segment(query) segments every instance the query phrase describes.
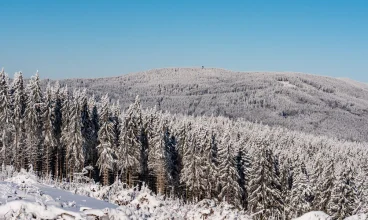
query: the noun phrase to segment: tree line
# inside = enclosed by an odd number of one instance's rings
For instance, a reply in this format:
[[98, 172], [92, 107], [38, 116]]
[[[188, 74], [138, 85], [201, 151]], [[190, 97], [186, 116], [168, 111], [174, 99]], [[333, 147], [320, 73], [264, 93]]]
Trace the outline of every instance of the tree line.
[[87, 169], [90, 177], [104, 185], [108, 185], [117, 180], [124, 181], [129, 187], [145, 184], [156, 193], [169, 198], [178, 198], [187, 203], [208, 199], [224, 201], [247, 211], [257, 219], [287, 219], [299, 216], [308, 211], [321, 210], [339, 219], [358, 213], [367, 211], [368, 185], [368, 167], [367, 144], [314, 136], [277, 127], [271, 127], [248, 122], [242, 119], [233, 120], [223, 117], [192, 117], [159, 111], [155, 108], [143, 110], [138, 96], [126, 111], [121, 111], [119, 103], [111, 103], [107, 94], [97, 100], [82, 89], [69, 91], [67, 86], [49, 84], [45, 89], [41, 88], [39, 74], [35, 74], [25, 86], [22, 73], [17, 73], [11, 81], [3, 70], [0, 74], [0, 162], [3, 166], [12, 165], [17, 171], [32, 167], [39, 177], [51, 177], [56, 181], [73, 181], [75, 175]]

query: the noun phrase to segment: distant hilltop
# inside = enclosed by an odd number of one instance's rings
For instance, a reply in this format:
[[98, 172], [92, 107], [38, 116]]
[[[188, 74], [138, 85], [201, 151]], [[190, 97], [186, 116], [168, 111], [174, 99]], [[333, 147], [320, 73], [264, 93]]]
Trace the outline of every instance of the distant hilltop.
[[71, 79], [61, 80], [60, 84], [67, 84], [71, 87], [86, 87], [90, 93], [94, 93], [97, 97], [107, 93], [114, 100], [119, 100], [124, 109], [133, 101], [136, 95], [140, 96], [144, 108], [156, 106], [160, 109], [172, 112], [193, 115], [220, 115], [232, 118], [244, 118], [251, 121], [255, 121], [274, 126], [280, 126], [295, 130], [351, 140], [361, 140], [368, 141], [368, 85], [348, 79], [343, 79], [307, 74], [288, 72], [237, 72], [216, 68], [189, 67], [171, 68], [156, 69], [114, 77], [90, 79]]

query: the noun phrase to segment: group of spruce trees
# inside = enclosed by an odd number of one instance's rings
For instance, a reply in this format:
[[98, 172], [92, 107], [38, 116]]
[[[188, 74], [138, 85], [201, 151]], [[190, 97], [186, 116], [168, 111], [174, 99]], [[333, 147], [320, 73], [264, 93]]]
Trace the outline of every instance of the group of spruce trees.
[[294, 132], [279, 128], [272, 128], [239, 120], [235, 121], [221, 117], [191, 117], [159, 112], [155, 109], [141, 110], [139, 98], [124, 112], [120, 112], [119, 103], [111, 104], [107, 95], [100, 98], [98, 103], [93, 96], [89, 98], [85, 90], [74, 90], [71, 94], [66, 86], [62, 87], [58, 84], [41, 89], [40, 80], [38, 74], [31, 78], [26, 87], [21, 73], [17, 73], [11, 81], [2, 70], [0, 77], [0, 164], [11, 165], [17, 170], [32, 168], [41, 177], [51, 177], [56, 181], [72, 181], [83, 169], [87, 169], [90, 177], [104, 185], [109, 185], [118, 179], [131, 186], [146, 184], [155, 192], [173, 198], [179, 198], [186, 202], [195, 202], [205, 199], [213, 199], [224, 201], [246, 210], [256, 218], [265, 219], [272, 217], [279, 219], [289, 219], [313, 210], [321, 210], [339, 219], [367, 210], [368, 170], [366, 144], [346, 142]]

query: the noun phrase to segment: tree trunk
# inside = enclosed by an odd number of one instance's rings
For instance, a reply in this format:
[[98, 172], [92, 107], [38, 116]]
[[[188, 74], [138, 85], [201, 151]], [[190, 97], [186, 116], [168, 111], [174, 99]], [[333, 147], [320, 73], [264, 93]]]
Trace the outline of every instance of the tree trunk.
[[109, 179], [109, 174], [107, 169], [105, 168], [103, 171], [103, 185], [106, 186], [109, 184], [109, 180], [108, 177]]

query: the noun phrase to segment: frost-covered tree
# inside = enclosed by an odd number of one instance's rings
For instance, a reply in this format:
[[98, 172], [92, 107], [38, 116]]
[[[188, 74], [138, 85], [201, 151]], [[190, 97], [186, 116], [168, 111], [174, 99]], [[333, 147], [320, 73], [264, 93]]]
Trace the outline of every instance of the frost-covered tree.
[[118, 159], [119, 157], [118, 165], [123, 175], [123, 181], [124, 181], [131, 186], [135, 184], [134, 180], [138, 171], [139, 173], [139, 162], [141, 146], [140, 140], [141, 122], [140, 104], [139, 97], [137, 97], [134, 103], [129, 108], [122, 119], [122, 123], [121, 127], [119, 148]]
[[250, 176], [251, 166], [251, 158], [247, 151], [246, 152], [244, 143], [240, 143], [242, 144], [238, 146], [238, 149], [236, 155], [236, 159], [235, 157], [237, 172], [239, 177], [238, 179], [238, 183], [241, 189], [240, 197], [243, 208], [247, 209], [248, 203], [248, 185]]
[[99, 145], [97, 147], [98, 153], [98, 157], [97, 164], [100, 170], [100, 175], [102, 175], [102, 179], [103, 185], [109, 185], [109, 171], [113, 170], [114, 160], [114, 150], [115, 140], [113, 124], [110, 119], [109, 98], [106, 94], [101, 100], [101, 105], [102, 103], [101, 109], [99, 123], [100, 121], [100, 128], [98, 134]]
[[299, 169], [297, 169], [293, 184], [292, 189], [290, 193], [290, 198], [288, 211], [289, 210], [291, 211], [290, 216], [295, 218], [300, 216], [312, 210], [312, 205], [313, 197], [314, 197], [311, 185], [309, 180], [308, 177], [304, 171], [303, 173], [303, 167], [299, 165]]
[[63, 146], [61, 141], [63, 121], [62, 108], [63, 99], [62, 90], [59, 83], [57, 81], [54, 86], [51, 88], [52, 96], [52, 111], [51, 115], [52, 117], [52, 121], [53, 133], [52, 131], [55, 147], [54, 145], [54, 149], [52, 157], [53, 163], [52, 162], [53, 168], [53, 170], [54, 178], [57, 179], [62, 177], [61, 167], [62, 167], [60, 164], [62, 160], [61, 159]]
[[[88, 103], [90, 115], [91, 124], [90, 125], [91, 134], [89, 136], [91, 145], [89, 149], [89, 155], [86, 163], [88, 164], [92, 164], [93, 165], [97, 163], [98, 155], [97, 149], [98, 143], [98, 132], [100, 127], [99, 122], [99, 113], [96, 101], [94, 96], [93, 96], [89, 98]], [[98, 167], [94, 166], [94, 179], [98, 181], [99, 179], [99, 172]], [[90, 175], [91, 177], [91, 172]]]
[[67, 119], [68, 125], [64, 127], [63, 133], [64, 133], [63, 137], [63, 141], [65, 145], [65, 163], [67, 168], [66, 172], [70, 179], [72, 179], [75, 172], [80, 172], [84, 165], [84, 154], [83, 150], [84, 140], [82, 134], [82, 125], [80, 113], [81, 111], [80, 100], [79, 102], [80, 95], [78, 90], [75, 90], [73, 94], [73, 99], [69, 104], [69, 115], [68, 113], [69, 121]]
[[332, 191], [334, 187], [335, 181], [335, 166], [333, 162], [334, 161], [329, 161], [328, 165], [324, 168], [322, 175], [322, 181], [317, 189], [318, 193], [316, 193], [316, 201], [319, 203], [315, 205], [318, 209], [327, 213], [328, 211], [328, 205], [330, 202], [332, 194]]
[[10, 165], [11, 163], [12, 152], [11, 147], [11, 138], [13, 127], [11, 109], [11, 100], [9, 94], [9, 83], [6, 75], [3, 68], [0, 73], [0, 159], [1, 164]]
[[199, 138], [204, 149], [203, 162], [204, 167], [205, 171], [204, 170], [206, 185], [206, 198], [211, 199], [216, 198], [219, 193], [218, 188], [220, 179], [219, 177], [220, 173], [218, 168], [219, 164], [218, 151], [218, 142], [216, 133], [212, 130], [206, 129], [201, 133]]
[[51, 174], [51, 161], [53, 157], [52, 155], [53, 153], [54, 147], [56, 146], [55, 139], [53, 121], [54, 114], [53, 103], [53, 99], [52, 95], [51, 86], [52, 85], [48, 84], [46, 90], [46, 92], [44, 96], [44, 104], [42, 107], [42, 112], [43, 132], [43, 136], [44, 140], [43, 143], [42, 162], [42, 166], [44, 175], [48, 175]]
[[14, 79], [12, 85], [12, 91], [13, 103], [12, 101], [13, 108], [13, 112], [14, 134], [14, 140], [13, 155], [18, 155], [14, 159], [14, 165], [18, 171], [22, 168], [26, 168], [25, 165], [25, 129], [24, 116], [26, 105], [26, 95], [24, 89], [24, 85], [23, 76], [21, 72], [15, 73]]
[[335, 219], [341, 220], [354, 214], [354, 210], [356, 209], [357, 205], [357, 192], [356, 186], [354, 180], [354, 175], [353, 170], [349, 169], [350, 168], [345, 169], [343, 168], [335, 183], [331, 194], [331, 198], [328, 204], [328, 213]]
[[236, 162], [234, 159], [234, 147], [229, 132], [226, 132], [221, 142], [219, 149], [219, 161], [220, 161], [218, 169], [219, 169], [219, 183], [221, 187], [218, 197], [222, 200], [239, 207], [241, 206], [240, 198], [243, 193], [241, 188], [238, 183], [239, 177], [236, 167]]
[[186, 199], [190, 201], [198, 201], [204, 198], [205, 194], [206, 182], [205, 179], [205, 167], [202, 160], [203, 150], [201, 147], [200, 141], [198, 137], [201, 128], [196, 127], [193, 129], [190, 124], [186, 124], [187, 128], [186, 127], [187, 133], [186, 141], [184, 144], [183, 167], [180, 178], [180, 182], [186, 186]]
[[274, 157], [272, 152], [269, 148], [267, 142], [263, 141], [258, 141], [256, 143], [259, 150], [252, 164], [251, 175], [251, 179], [249, 183], [249, 190], [250, 192], [248, 202], [249, 209], [253, 214], [261, 219], [267, 219], [273, 216], [274, 217], [281, 218], [283, 214], [284, 208], [284, 202], [281, 196], [281, 192], [277, 186], [279, 185], [279, 179], [276, 174], [275, 170], [274, 161]]
[[42, 167], [41, 168], [42, 162], [43, 143], [42, 130], [42, 107], [43, 103], [42, 92], [40, 84], [40, 80], [38, 72], [30, 80], [26, 90], [28, 95], [27, 100], [25, 112], [25, 120], [26, 138], [26, 154], [27, 164], [31, 164], [36, 172], [40, 174]]

